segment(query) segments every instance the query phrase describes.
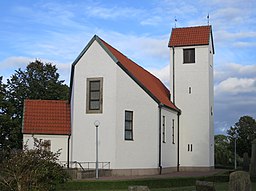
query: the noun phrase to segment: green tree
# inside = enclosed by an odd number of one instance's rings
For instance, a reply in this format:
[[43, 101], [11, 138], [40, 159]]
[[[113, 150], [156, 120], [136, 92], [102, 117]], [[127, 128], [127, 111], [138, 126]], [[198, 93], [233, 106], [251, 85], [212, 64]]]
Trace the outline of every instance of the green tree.
[[256, 139], [256, 123], [255, 119], [249, 116], [244, 116], [239, 119], [239, 120], [234, 126], [230, 127], [230, 128], [227, 132], [231, 145], [232, 150], [234, 150], [234, 141], [236, 137], [237, 153], [240, 157], [243, 157], [243, 153], [247, 152], [250, 158], [251, 154], [251, 148], [252, 144], [251, 144], [254, 139]]
[[23, 150], [19, 150], [11, 153], [9, 159], [5, 160], [0, 166], [0, 190], [5, 191], [10, 191], [8, 190], [17, 191], [31, 191], [35, 190], [46, 191], [55, 190], [56, 184], [63, 183], [69, 179], [67, 172], [63, 170], [62, 166], [57, 163], [60, 152], [53, 153], [47, 150], [47, 143], [34, 138], [34, 149], [29, 150], [26, 145]]
[[17, 129], [17, 140], [15, 140], [16, 148], [22, 148], [22, 133], [21, 131], [22, 127], [23, 105], [25, 99], [35, 99], [58, 100], [67, 100], [69, 93], [69, 89], [67, 85], [65, 85], [63, 80], [59, 80], [59, 72], [58, 74], [56, 66], [49, 63], [44, 63], [39, 60], [35, 60], [27, 65], [25, 70], [18, 69], [11, 77], [11, 78], [7, 80], [7, 93], [6, 91], [7, 101], [14, 107], [13, 112], [11, 116], [12, 120], [18, 125], [13, 129]]
[[10, 150], [16, 147], [16, 143], [17, 137], [19, 131], [17, 127], [17, 123], [16, 122], [12, 120], [12, 116], [13, 112], [14, 109], [12, 105], [8, 100], [6, 96], [7, 92], [6, 90], [6, 86], [2, 81], [2, 77], [0, 77], [0, 162], [6, 157]]
[[230, 149], [230, 142], [227, 136], [223, 135], [215, 135], [214, 140], [215, 138], [215, 164], [217, 165], [228, 166], [232, 164], [232, 160], [233, 156], [232, 155], [232, 151]]

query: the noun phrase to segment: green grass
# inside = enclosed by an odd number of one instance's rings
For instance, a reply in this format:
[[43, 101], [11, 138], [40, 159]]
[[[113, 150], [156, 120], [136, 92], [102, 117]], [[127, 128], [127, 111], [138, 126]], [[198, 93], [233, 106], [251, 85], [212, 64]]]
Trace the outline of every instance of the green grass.
[[[195, 184], [196, 180], [203, 180], [208, 181], [215, 182], [216, 191], [224, 191], [228, 190], [229, 172], [213, 176], [203, 177], [183, 177], [161, 178], [146, 179], [128, 180], [88, 180], [74, 181], [70, 181], [62, 185], [58, 185], [57, 190], [62, 191], [68, 190], [69, 191], [84, 191], [88, 190], [97, 191], [127, 191], [128, 186], [135, 185], [141, 185], [148, 186], [151, 191], [190, 191], [195, 190]], [[256, 190], [256, 182], [253, 182], [252, 185], [253, 189], [251, 190]]]

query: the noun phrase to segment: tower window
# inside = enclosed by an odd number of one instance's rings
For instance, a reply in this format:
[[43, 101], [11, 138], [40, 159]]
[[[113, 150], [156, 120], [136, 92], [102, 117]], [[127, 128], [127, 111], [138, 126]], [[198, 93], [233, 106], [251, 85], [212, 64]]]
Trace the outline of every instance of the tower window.
[[192, 88], [190, 86], [189, 88], [189, 94], [193, 93], [192, 92]]
[[183, 57], [184, 63], [195, 63], [195, 48], [192, 48], [188, 49], [183, 49]]

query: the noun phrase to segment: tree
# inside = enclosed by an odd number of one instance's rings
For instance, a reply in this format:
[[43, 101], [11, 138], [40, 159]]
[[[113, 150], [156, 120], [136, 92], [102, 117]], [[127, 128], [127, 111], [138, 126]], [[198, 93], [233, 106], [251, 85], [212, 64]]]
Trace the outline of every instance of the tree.
[[69, 89], [67, 85], [65, 85], [63, 80], [59, 80], [59, 72], [58, 74], [56, 66], [49, 63], [43, 63], [39, 60], [35, 60], [35, 61], [28, 64], [25, 70], [18, 69], [11, 77], [11, 78], [7, 80], [7, 90], [6, 94], [8, 103], [11, 103], [14, 109], [11, 115], [12, 120], [17, 124], [17, 128], [15, 128], [17, 133], [17, 137], [16, 144], [15, 148], [22, 148], [22, 133], [21, 131], [22, 127], [23, 105], [25, 99], [30, 99], [63, 100], [68, 100]]
[[63, 183], [69, 179], [67, 172], [63, 170], [62, 166], [60, 166], [57, 162], [60, 152], [53, 153], [44, 148], [48, 147], [47, 143], [34, 138], [34, 149], [29, 150], [26, 145], [23, 150], [12, 152], [8, 160], [5, 160], [0, 166], [0, 190], [5, 191], [9, 190], [18, 191], [28, 191], [35, 190], [46, 191], [55, 190], [56, 184]]
[[240, 118], [239, 121], [227, 131], [228, 137], [231, 143], [231, 147], [233, 151], [234, 149], [234, 141], [236, 137], [237, 153], [240, 157], [243, 157], [243, 153], [247, 152], [250, 158], [251, 154], [251, 148], [252, 142], [256, 137], [256, 123], [255, 119], [249, 116], [244, 116]]
[[2, 77], [0, 77], [0, 162], [5, 158], [11, 149], [16, 147], [17, 134], [18, 134], [17, 124], [12, 119], [12, 114], [14, 109], [12, 105], [7, 99], [6, 94], [7, 94], [6, 90], [6, 86], [2, 81]]
[[230, 149], [230, 142], [227, 136], [223, 135], [215, 135], [214, 140], [215, 138], [215, 164], [218, 165], [228, 166], [232, 164], [232, 161], [233, 155]]

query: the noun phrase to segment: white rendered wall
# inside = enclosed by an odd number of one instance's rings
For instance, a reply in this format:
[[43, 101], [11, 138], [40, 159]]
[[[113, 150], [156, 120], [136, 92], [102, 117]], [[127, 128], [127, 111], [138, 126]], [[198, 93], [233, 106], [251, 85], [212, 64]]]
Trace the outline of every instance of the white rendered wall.
[[[158, 139], [159, 141], [158, 130], [159, 125], [158, 121], [159, 117], [159, 112], [158, 105], [143, 89], [120, 68], [118, 68], [117, 71], [117, 101], [116, 99], [117, 107], [116, 118], [117, 122], [116, 131], [116, 164], [115, 168], [120, 169], [152, 168], [158, 168]], [[124, 124], [125, 120], [125, 110], [133, 111], [133, 135], [134, 141], [129, 141], [124, 139], [124, 132], [125, 128]]]
[[[194, 48], [192, 47], [175, 47], [175, 53], [174, 57], [175, 67], [175, 103], [182, 111], [180, 118], [180, 167], [209, 167], [213, 166], [213, 120], [213, 116], [211, 116], [211, 107], [213, 107], [212, 82], [212, 68], [209, 63], [212, 63], [212, 56], [209, 51], [209, 46], [195, 46], [195, 63], [183, 64], [183, 48]], [[172, 78], [173, 70], [173, 53], [171, 47], [171, 88], [173, 82]], [[192, 152], [188, 150], [188, 144], [192, 144]], [[189, 87], [191, 87], [191, 94], [189, 94]]]
[[[166, 141], [164, 144], [162, 139], [162, 142], [161, 140], [162, 146], [162, 166], [163, 168], [172, 167], [176, 167], [177, 165], [177, 146], [178, 142], [177, 137], [177, 112], [175, 112], [166, 108], [162, 108], [161, 111], [161, 130], [163, 133], [163, 116], [165, 116], [166, 137]], [[174, 120], [174, 143], [173, 145], [172, 128], [172, 120]]]
[[[87, 162], [96, 162], [96, 132], [94, 124], [96, 120], [100, 121], [99, 132], [99, 162], [111, 162], [111, 169], [115, 163], [115, 147], [116, 111], [116, 70], [117, 66], [104, 50], [100, 46], [97, 41], [94, 41], [86, 52], [76, 65], [74, 72], [72, 102], [72, 161]], [[87, 78], [94, 78], [96, 77], [103, 77], [103, 113], [91, 114], [86, 114], [86, 84]]]
[[[50, 140], [51, 144], [50, 149], [53, 153], [55, 153], [60, 149], [61, 149], [60, 153], [61, 153], [59, 157], [59, 161], [65, 163], [67, 162], [67, 158], [68, 140], [68, 135], [38, 135], [34, 134], [33, 136], [38, 139], [46, 140]], [[32, 134], [23, 134], [23, 143], [24, 145], [27, 144], [29, 149], [32, 149], [34, 146], [34, 140], [32, 136]]]

